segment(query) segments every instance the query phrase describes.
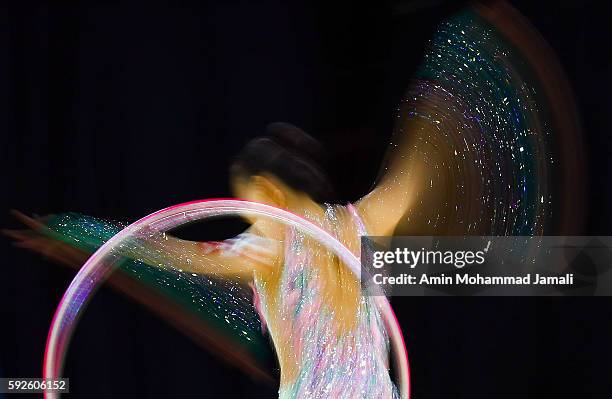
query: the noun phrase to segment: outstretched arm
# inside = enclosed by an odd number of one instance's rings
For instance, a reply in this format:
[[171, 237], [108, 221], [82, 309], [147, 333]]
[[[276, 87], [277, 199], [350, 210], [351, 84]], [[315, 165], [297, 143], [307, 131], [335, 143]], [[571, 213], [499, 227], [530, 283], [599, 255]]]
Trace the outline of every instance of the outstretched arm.
[[234, 238], [218, 242], [200, 242], [185, 240], [163, 234], [156, 238], [148, 240], [130, 250], [131, 256], [142, 260], [149, 265], [167, 267], [184, 272], [200, 274], [221, 275], [231, 277], [242, 277], [251, 278], [254, 272], [267, 273], [275, 266], [278, 254], [278, 246], [271, 240], [260, 236], [254, 233], [252, 228]]
[[[254, 271], [265, 273], [275, 265], [278, 245], [272, 240], [264, 238], [256, 234], [257, 230], [253, 225], [249, 230], [233, 239], [217, 242], [198, 242], [179, 239], [165, 234], [156, 235], [146, 240], [134, 241], [125, 246], [123, 255], [133, 259], [138, 259], [151, 266], [169, 268], [190, 273], [218, 275], [233, 277], [252, 277]], [[47, 225], [47, 219], [37, 219], [31, 218], [17, 211], [13, 211], [13, 215], [30, 229], [24, 230], [3, 230], [4, 234], [15, 240], [15, 245], [40, 253], [57, 262], [76, 268], [80, 267], [94, 251], [116, 232], [107, 227], [104, 235], [90, 235], [86, 237], [78, 236], [78, 223], [69, 220], [61, 225], [73, 224], [75, 232], [70, 229], [59, 232], [54, 230]]]

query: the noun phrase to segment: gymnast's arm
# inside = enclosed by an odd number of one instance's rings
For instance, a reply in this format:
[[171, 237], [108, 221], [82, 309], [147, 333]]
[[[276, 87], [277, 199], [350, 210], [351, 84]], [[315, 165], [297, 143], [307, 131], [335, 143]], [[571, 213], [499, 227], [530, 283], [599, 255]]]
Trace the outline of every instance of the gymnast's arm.
[[[217, 242], [200, 242], [184, 240], [165, 234], [154, 235], [148, 239], [135, 240], [127, 243], [122, 250], [122, 255], [130, 258], [139, 260], [150, 266], [175, 269], [190, 273], [218, 275], [240, 278], [253, 276], [253, 272], [265, 273], [274, 267], [279, 253], [277, 243], [260, 235], [254, 225], [233, 239]], [[56, 262], [77, 269], [81, 267], [91, 255], [95, 248], [88, 250], [70, 244], [45, 233], [46, 226], [44, 218], [31, 218], [18, 211], [12, 211], [13, 216], [29, 228], [24, 230], [2, 230], [3, 234], [13, 239], [16, 246], [39, 253]]]
[[167, 235], [160, 236], [161, 238], [145, 242], [142, 247], [137, 247], [132, 255], [150, 265], [167, 267], [184, 272], [200, 274], [221, 275], [229, 277], [252, 278], [254, 272], [267, 273], [275, 266], [278, 255], [277, 246], [270, 240], [253, 233], [252, 228], [232, 239], [218, 242], [201, 242], [185, 240]]

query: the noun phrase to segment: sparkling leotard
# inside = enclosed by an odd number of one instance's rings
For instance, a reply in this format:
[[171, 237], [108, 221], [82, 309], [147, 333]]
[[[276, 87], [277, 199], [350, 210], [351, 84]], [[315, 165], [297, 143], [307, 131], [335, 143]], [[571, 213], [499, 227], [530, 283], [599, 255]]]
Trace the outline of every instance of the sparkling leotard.
[[[372, 298], [359, 295], [354, 325], [348, 330], [341, 333], [334, 327], [338, 324], [337, 309], [324, 298], [327, 292], [322, 289], [324, 269], [333, 257], [331, 253], [316, 242], [295, 229], [287, 227], [284, 249], [284, 267], [278, 284], [274, 290], [255, 276], [255, 301], [263, 321], [267, 322], [277, 351], [284, 346], [289, 347], [296, 371], [291, 378], [281, 378], [279, 393], [280, 399], [297, 398], [366, 398], [371, 399], [400, 397], [390, 377], [389, 370], [389, 347], [387, 334], [380, 314]], [[359, 256], [359, 236], [366, 234], [365, 227], [352, 204], [346, 207], [327, 205], [323, 219], [306, 213], [305, 217], [319, 224]], [[336, 262], [334, 267], [347, 267]], [[342, 290], [347, 287], [340, 286], [335, 288]], [[341, 220], [350, 222], [342, 225]]]

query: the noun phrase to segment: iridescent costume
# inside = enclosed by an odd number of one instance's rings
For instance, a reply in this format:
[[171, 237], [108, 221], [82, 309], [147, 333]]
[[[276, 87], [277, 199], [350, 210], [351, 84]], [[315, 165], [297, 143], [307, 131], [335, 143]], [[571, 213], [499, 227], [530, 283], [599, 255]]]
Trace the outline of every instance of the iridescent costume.
[[[287, 227], [283, 258], [284, 265], [279, 285], [272, 291], [261, 279], [255, 278], [256, 296], [255, 303], [259, 303], [263, 319], [272, 327], [270, 333], [277, 349], [288, 347], [296, 364], [297, 372], [292, 379], [284, 379], [282, 369], [279, 398], [367, 398], [371, 399], [394, 398], [399, 396], [389, 374], [389, 343], [379, 311], [371, 297], [361, 296], [361, 292], [351, 292], [360, 297], [354, 326], [340, 336], [335, 327], [338, 322], [335, 307], [325, 302], [323, 267], [346, 267], [334, 262], [332, 254], [325, 248], [294, 228]], [[327, 205], [323, 220], [309, 213], [303, 216], [320, 225], [359, 256], [359, 235], [366, 235], [364, 226], [352, 204], [347, 207]], [[352, 222], [348, 231], [342, 231], [342, 220]], [[276, 306], [270, 306], [271, 298], [276, 295]], [[338, 291], [349, 287], [337, 286]], [[271, 314], [273, 307], [278, 314]], [[339, 302], [334, 306], [343, 306]]]

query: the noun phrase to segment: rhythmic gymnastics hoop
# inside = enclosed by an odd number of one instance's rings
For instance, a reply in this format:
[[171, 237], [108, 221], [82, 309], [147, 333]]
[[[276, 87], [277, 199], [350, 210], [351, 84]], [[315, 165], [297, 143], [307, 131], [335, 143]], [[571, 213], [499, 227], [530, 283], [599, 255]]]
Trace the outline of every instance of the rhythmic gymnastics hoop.
[[[77, 323], [77, 319], [85, 304], [95, 294], [95, 289], [101, 285], [106, 277], [113, 269], [113, 264], [103, 260], [129, 238], [139, 233], [153, 234], [167, 231], [188, 222], [219, 216], [255, 215], [268, 217], [300, 230], [327, 247], [349, 267], [356, 277], [360, 279], [361, 267], [359, 259], [341, 243], [317, 225], [295, 214], [266, 204], [236, 199], [206, 199], [175, 205], [155, 212], [129, 225], [114, 236], [98, 249], [85, 263], [74, 278], [60, 301], [52, 321], [47, 338], [43, 369], [43, 378], [56, 379], [60, 378], [70, 339]], [[407, 351], [400, 326], [387, 298], [383, 296], [375, 296], [375, 301], [380, 310], [389, 335], [399, 382], [400, 398], [409, 399], [410, 393], [410, 372]], [[44, 392], [45, 399], [59, 399], [59, 392]]]

